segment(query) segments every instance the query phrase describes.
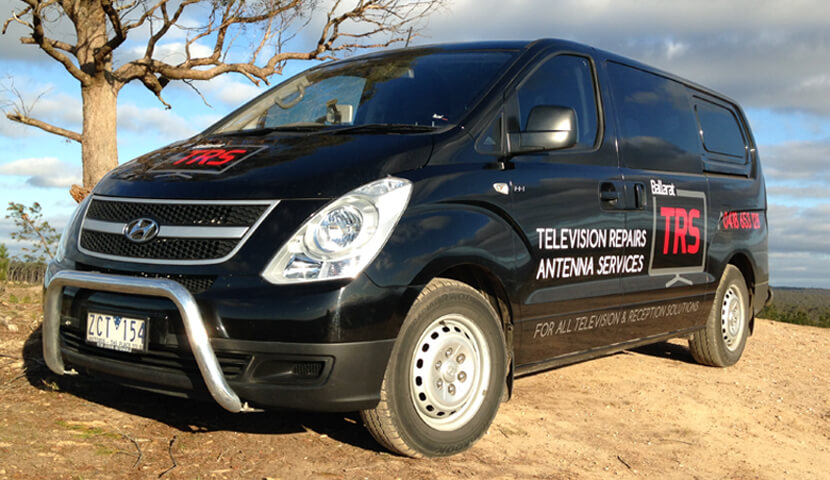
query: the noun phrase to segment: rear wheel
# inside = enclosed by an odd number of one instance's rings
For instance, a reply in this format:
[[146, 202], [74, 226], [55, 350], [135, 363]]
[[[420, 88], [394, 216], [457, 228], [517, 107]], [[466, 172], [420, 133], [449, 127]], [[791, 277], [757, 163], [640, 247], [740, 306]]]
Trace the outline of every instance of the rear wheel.
[[705, 328], [693, 334], [690, 340], [690, 350], [696, 361], [706, 365], [724, 367], [735, 364], [740, 358], [745, 347], [751, 314], [750, 309], [749, 295], [745, 280], [740, 271], [734, 265], [728, 265], [721, 278], [714, 303], [708, 319]]
[[382, 384], [381, 401], [375, 409], [360, 412], [370, 433], [385, 447], [400, 454], [416, 457], [430, 457], [451, 455], [467, 449], [484, 434], [495, 416], [503, 393], [506, 372], [505, 343], [499, 318], [487, 299], [469, 285], [453, 280], [439, 278], [432, 281], [424, 289], [410, 310], [399, 334]]

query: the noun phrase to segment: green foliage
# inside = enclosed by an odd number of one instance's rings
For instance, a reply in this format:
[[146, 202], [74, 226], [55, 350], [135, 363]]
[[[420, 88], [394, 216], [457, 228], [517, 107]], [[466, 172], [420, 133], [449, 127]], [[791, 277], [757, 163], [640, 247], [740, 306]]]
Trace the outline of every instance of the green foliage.
[[11, 234], [11, 238], [20, 241], [32, 244], [23, 248], [23, 261], [28, 262], [43, 262], [53, 258], [56, 251], [60, 235], [48, 222], [42, 218], [42, 209], [38, 201], [27, 207], [20, 203], [9, 202], [7, 219], [12, 219], [17, 230]]
[[0, 243], [0, 282], [4, 282], [8, 279], [8, 275], [10, 260], [8, 256], [8, 252], [5, 244]]
[[789, 323], [830, 328], [830, 290], [815, 289], [775, 288], [774, 303], [760, 312], [759, 317]]

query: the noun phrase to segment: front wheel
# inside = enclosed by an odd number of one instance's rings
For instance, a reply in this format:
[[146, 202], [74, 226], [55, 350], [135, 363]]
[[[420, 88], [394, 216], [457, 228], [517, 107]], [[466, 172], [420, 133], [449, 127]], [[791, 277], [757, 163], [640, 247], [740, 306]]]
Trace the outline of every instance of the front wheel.
[[719, 284], [713, 306], [704, 329], [694, 333], [690, 341], [690, 351], [697, 362], [707, 365], [721, 367], [731, 366], [739, 360], [745, 347], [751, 315], [748, 289], [743, 276], [740, 271], [734, 265], [727, 265]]
[[505, 343], [499, 318], [487, 299], [469, 285], [453, 280], [439, 278], [432, 281], [425, 287], [410, 310], [401, 329], [383, 380], [380, 401], [376, 408], [361, 412], [365, 424], [377, 441], [390, 450], [412, 457], [430, 457], [451, 455], [467, 449], [484, 434], [494, 418], [503, 394], [506, 372]]

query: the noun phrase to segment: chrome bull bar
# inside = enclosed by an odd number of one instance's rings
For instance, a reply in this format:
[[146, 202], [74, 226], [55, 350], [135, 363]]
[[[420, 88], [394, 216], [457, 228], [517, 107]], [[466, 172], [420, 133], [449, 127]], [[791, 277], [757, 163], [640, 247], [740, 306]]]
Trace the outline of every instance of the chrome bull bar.
[[68, 286], [103, 291], [164, 297], [174, 302], [182, 318], [187, 338], [203, 379], [210, 393], [217, 403], [230, 412], [258, 411], [241, 402], [238, 396], [227, 383], [209, 339], [203, 320], [196, 301], [187, 289], [173, 280], [125, 276], [75, 271], [60, 271], [50, 278], [47, 283], [44, 305], [43, 336], [43, 351], [45, 362], [52, 371], [59, 375], [71, 375], [78, 374], [73, 369], [66, 371], [60, 349], [60, 307], [63, 289]]

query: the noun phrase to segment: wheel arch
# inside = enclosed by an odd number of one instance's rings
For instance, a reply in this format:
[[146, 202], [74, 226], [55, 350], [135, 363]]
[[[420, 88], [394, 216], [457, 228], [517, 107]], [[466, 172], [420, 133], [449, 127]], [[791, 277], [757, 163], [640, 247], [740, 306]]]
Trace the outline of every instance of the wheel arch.
[[490, 270], [479, 264], [464, 263], [452, 266], [439, 273], [436, 277], [453, 279], [471, 286], [485, 296], [499, 317], [504, 335], [508, 370], [506, 374], [506, 400], [512, 397], [514, 370], [514, 354], [513, 349], [514, 337], [513, 308], [506, 288], [501, 279]]
[[405, 286], [408, 290], [407, 296], [399, 305], [399, 316], [403, 319], [421, 291], [435, 278], [448, 278], [468, 284], [486, 297], [501, 321], [507, 350], [506, 358], [508, 366], [507, 391], [512, 393], [513, 351], [513, 320], [518, 308], [511, 303], [518, 286], [515, 281], [516, 261], [515, 245], [522, 240], [513, 225], [496, 209], [479, 204], [448, 203], [423, 205], [410, 211], [402, 218], [386, 246], [367, 270], [368, 277], [379, 286]]
[[749, 308], [752, 313], [749, 325], [750, 335], [754, 333], [755, 321], [754, 309], [755, 295], [755, 277], [756, 279], [755, 268], [753, 263], [747, 254], [743, 252], [737, 252], [729, 259], [728, 264], [734, 266], [739, 270], [743, 277], [749, 294]]

